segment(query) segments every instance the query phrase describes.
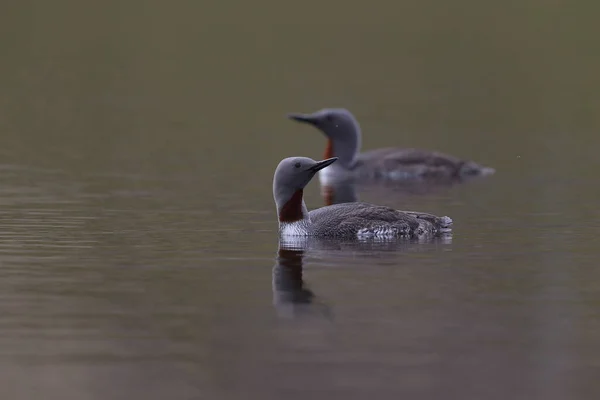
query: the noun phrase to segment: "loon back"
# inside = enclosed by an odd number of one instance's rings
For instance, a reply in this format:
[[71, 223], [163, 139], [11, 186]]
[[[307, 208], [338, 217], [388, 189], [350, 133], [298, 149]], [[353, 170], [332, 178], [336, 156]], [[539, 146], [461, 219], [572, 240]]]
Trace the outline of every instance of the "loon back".
[[494, 170], [471, 161], [463, 160], [457, 157], [438, 152], [411, 148], [404, 149], [400, 148], [383, 148], [362, 153], [357, 158], [356, 162], [352, 169], [359, 177], [374, 179], [386, 179], [397, 180], [421, 178], [460, 179], [477, 176], [483, 176], [493, 174]]
[[349, 238], [364, 237], [393, 237], [434, 235], [451, 231], [452, 220], [448, 217], [438, 217], [427, 213], [399, 211], [389, 207], [359, 202], [361, 203], [344, 203], [323, 207], [309, 212], [312, 234], [316, 236], [341, 237]]

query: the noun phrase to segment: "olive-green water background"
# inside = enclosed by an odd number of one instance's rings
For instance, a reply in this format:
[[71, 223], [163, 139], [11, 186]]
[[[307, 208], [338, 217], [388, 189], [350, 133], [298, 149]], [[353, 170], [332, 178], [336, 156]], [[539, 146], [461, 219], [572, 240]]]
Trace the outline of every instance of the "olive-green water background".
[[[297, 2], [255, 1], [36, 1], [9, 1], [0, 6], [0, 393], [2, 399], [365, 399], [595, 399], [600, 396], [599, 147], [600, 115], [600, 3], [589, 1], [310, 1]], [[323, 107], [346, 107], [356, 115], [363, 129], [363, 148], [405, 146], [435, 149], [490, 165], [498, 172], [491, 178], [415, 196], [382, 189], [361, 191], [361, 200], [452, 216], [456, 230], [450, 243], [417, 244], [382, 250], [340, 247], [305, 252], [304, 281], [317, 297], [293, 318], [279, 305], [271, 282], [278, 248], [276, 217], [271, 192], [272, 171], [282, 157], [298, 155], [320, 158], [325, 144], [321, 134], [285, 119], [287, 112], [311, 112]], [[309, 208], [323, 206], [317, 180], [304, 191]]]

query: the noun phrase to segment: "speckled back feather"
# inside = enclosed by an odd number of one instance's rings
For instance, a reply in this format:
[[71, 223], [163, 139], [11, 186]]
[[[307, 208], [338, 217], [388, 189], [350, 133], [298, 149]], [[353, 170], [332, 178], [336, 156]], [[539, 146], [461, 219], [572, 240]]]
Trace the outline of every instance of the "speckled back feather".
[[357, 203], [349, 203], [337, 204], [320, 208], [309, 212], [311, 223], [311, 233], [316, 236], [348, 238], [365, 237], [380, 237], [384, 236], [391, 237], [432, 235], [451, 231], [452, 220], [448, 217], [439, 217], [425, 213], [401, 211], [388, 207], [359, 202]]

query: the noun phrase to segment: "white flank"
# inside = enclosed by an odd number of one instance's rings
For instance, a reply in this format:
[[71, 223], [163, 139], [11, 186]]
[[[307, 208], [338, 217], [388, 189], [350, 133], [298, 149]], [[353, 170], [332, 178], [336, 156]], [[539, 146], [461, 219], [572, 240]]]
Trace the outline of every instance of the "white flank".
[[343, 168], [337, 167], [334, 164], [319, 171], [318, 174], [319, 180], [321, 185], [332, 185], [336, 183], [345, 182], [353, 178], [353, 172], [347, 170]]
[[295, 222], [293, 223], [281, 223], [280, 230], [280, 234], [283, 236], [309, 236], [308, 231], [305, 224], [301, 222]]
[[318, 172], [318, 174], [319, 180], [322, 185], [325, 185], [330, 184], [335, 181], [335, 175], [330, 167], [326, 167]]
[[363, 239], [364, 238], [377, 238], [375, 237], [384, 238], [392, 238], [397, 236], [398, 230], [394, 228], [387, 226], [380, 226], [378, 227], [364, 228], [360, 229], [357, 233], [357, 238]]

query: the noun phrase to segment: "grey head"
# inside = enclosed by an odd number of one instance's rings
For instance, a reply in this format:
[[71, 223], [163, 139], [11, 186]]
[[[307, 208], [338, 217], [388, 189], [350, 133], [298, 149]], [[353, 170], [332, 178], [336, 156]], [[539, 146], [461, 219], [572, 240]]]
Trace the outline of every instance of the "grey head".
[[275, 171], [273, 181], [273, 194], [277, 209], [280, 222], [294, 222], [303, 218], [306, 211], [303, 201], [303, 189], [315, 175], [320, 170], [328, 166], [337, 160], [337, 157], [330, 158], [322, 161], [316, 161], [312, 159], [304, 157], [290, 157], [282, 160], [278, 165]]
[[310, 114], [292, 113], [288, 114], [288, 118], [299, 122], [311, 124], [322, 132], [329, 140], [324, 157], [327, 158], [335, 156], [339, 157], [339, 163], [346, 168], [351, 168], [354, 164], [356, 157], [360, 151], [361, 143], [361, 131], [358, 122], [351, 112], [343, 108], [326, 108]]

